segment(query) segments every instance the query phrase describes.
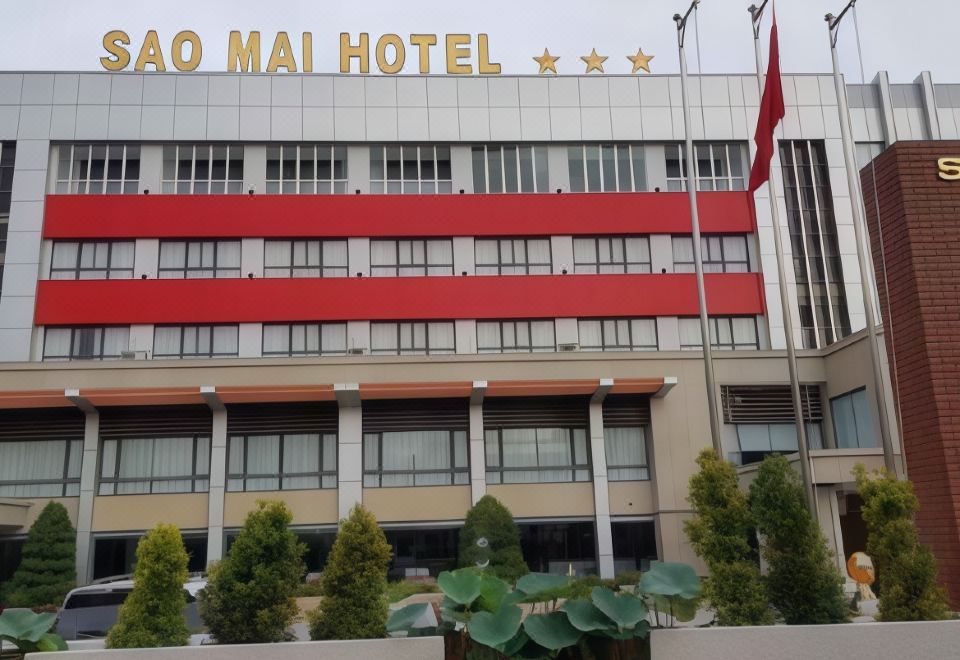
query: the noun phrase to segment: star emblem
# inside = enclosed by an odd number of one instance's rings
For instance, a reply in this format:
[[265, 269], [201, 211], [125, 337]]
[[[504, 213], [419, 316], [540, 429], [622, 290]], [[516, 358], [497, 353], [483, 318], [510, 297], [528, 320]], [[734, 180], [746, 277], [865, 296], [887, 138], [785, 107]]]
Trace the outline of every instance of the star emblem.
[[594, 47], [590, 55], [579, 58], [586, 63], [586, 69], [585, 74], [595, 70], [604, 73], [603, 62], [609, 57], [598, 55]]
[[650, 74], [650, 69], [649, 62], [656, 56], [646, 55], [643, 52], [641, 47], [635, 55], [629, 55], [625, 57], [633, 63], [633, 67], [631, 73], [636, 73], [641, 69]]
[[538, 73], [541, 74], [551, 71], [557, 75], [556, 62], [560, 57], [551, 55], [546, 47], [542, 56], [534, 56], [532, 59], [538, 63], [539, 67]]

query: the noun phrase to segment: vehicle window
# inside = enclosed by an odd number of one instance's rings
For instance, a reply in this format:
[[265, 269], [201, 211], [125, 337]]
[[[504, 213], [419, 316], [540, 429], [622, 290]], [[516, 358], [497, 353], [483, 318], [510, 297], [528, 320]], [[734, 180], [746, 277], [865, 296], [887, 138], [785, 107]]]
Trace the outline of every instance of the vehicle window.
[[64, 606], [64, 610], [96, 607], [111, 606], [118, 606], [122, 604], [130, 592], [129, 590], [116, 590], [116, 591], [92, 593], [77, 593], [70, 597]]

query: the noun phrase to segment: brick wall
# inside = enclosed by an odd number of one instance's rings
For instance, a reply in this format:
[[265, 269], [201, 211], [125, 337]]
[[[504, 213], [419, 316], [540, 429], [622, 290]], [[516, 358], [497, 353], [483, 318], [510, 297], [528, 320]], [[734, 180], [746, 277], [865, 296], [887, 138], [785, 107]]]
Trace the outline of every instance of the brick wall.
[[960, 607], [960, 181], [945, 182], [938, 177], [938, 158], [960, 156], [960, 141], [897, 142], [861, 172], [873, 257], [876, 270], [888, 352], [891, 357], [892, 378], [899, 394], [902, 417], [902, 434], [909, 478], [914, 484], [920, 505], [917, 521], [921, 536], [938, 557], [941, 578], [947, 587], [954, 607]]

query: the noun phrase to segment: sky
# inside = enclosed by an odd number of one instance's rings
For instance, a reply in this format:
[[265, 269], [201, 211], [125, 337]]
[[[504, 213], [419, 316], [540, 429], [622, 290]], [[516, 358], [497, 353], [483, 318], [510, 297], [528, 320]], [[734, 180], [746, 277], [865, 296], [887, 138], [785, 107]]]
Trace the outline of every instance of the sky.
[[[194, 30], [203, 42], [200, 71], [225, 71], [229, 31], [261, 31], [264, 67], [277, 32], [288, 31], [299, 64], [302, 32], [312, 32], [314, 72], [338, 72], [339, 33], [348, 32], [355, 44], [360, 32], [370, 33], [372, 71], [374, 43], [384, 34], [398, 34], [407, 44], [405, 73], [416, 73], [418, 57], [408, 38], [412, 34], [438, 34], [440, 45], [431, 50], [431, 73], [443, 73], [445, 64], [442, 34], [471, 33], [474, 68], [478, 33], [489, 34], [490, 60], [502, 64], [502, 74], [537, 74], [537, 65], [531, 58], [546, 49], [558, 56], [557, 67], [559, 74], [583, 74], [586, 66], [579, 58], [594, 49], [610, 58], [604, 63], [605, 73], [630, 74], [631, 63], [625, 58], [640, 49], [654, 57], [650, 64], [653, 73], [679, 72], [676, 32], [672, 16], [687, 9], [689, 0], [492, 0], [465, 2], [430, 0], [353, 0], [341, 3], [324, 0], [155, 0], [150, 2], [107, 0], [0, 0], [0, 71], [101, 71], [102, 35], [111, 30], [123, 30], [130, 36], [133, 61], [149, 29], [156, 29], [168, 69], [173, 69], [169, 48], [174, 35], [181, 30]], [[871, 81], [878, 70], [888, 70], [893, 82], [909, 82], [928, 69], [938, 83], [960, 83], [960, 73], [948, 48], [952, 41], [960, 49], [956, 28], [960, 23], [960, 0], [859, 0], [857, 12], [866, 82]], [[747, 7], [755, 0], [702, 0], [696, 21], [687, 37], [687, 56], [691, 72], [718, 73], [752, 72], [755, 68], [752, 35]], [[847, 0], [779, 0], [777, 7], [783, 72], [830, 72], [831, 64], [824, 14], [840, 12]], [[861, 74], [852, 12], [842, 24], [838, 49], [842, 68], [849, 82], [860, 82]], [[768, 10], [763, 26], [764, 51], [770, 18]]]

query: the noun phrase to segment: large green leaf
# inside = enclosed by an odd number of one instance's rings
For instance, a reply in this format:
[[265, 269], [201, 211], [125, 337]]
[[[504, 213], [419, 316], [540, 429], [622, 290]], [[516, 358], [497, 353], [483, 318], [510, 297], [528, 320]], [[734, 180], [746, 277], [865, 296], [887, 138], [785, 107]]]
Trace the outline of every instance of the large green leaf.
[[531, 640], [521, 626], [513, 637], [505, 643], [501, 645], [498, 649], [501, 653], [509, 658], [512, 658], [518, 654], [528, 643]]
[[548, 650], [557, 650], [574, 645], [583, 634], [571, 624], [565, 612], [553, 612], [545, 615], [530, 615], [523, 621], [523, 629], [531, 639]]
[[474, 615], [469, 624], [468, 631], [471, 638], [477, 642], [493, 648], [497, 648], [511, 640], [520, 628], [522, 610], [515, 605], [508, 605], [493, 613], [483, 611]]
[[65, 651], [69, 649], [65, 641], [59, 635], [52, 633], [46, 633], [37, 641], [37, 651], [51, 652], [58, 651]]
[[600, 610], [591, 602], [584, 600], [568, 600], [563, 606], [563, 610], [567, 613], [568, 621], [576, 628], [584, 632], [603, 631], [615, 629], [615, 624]]
[[458, 569], [452, 572], [446, 571], [440, 573], [437, 580], [438, 584], [446, 596], [457, 603], [468, 606], [480, 596], [481, 579], [479, 575], [471, 569]]
[[6, 610], [0, 616], [0, 636], [11, 640], [23, 640], [36, 643], [55, 623], [56, 615], [52, 613], [37, 614], [29, 610]]
[[634, 636], [640, 638], [645, 638], [649, 635], [650, 629], [650, 625], [648, 621], [640, 621], [634, 629]]
[[569, 578], [559, 575], [540, 573], [529, 573], [519, 579], [516, 585], [516, 589], [529, 597], [544, 593], [545, 592], [562, 588], [569, 584]]
[[657, 610], [662, 614], [671, 614], [677, 621], [684, 622], [692, 621], [695, 617], [698, 609], [699, 599], [686, 599], [678, 596], [672, 597], [656, 596], [654, 599]]
[[639, 585], [641, 592], [656, 596], [678, 596], [685, 599], [693, 599], [699, 596], [701, 587], [699, 578], [689, 565], [681, 563], [659, 562], [651, 562], [650, 569], [643, 574]]
[[591, 593], [592, 601], [595, 606], [615, 623], [620, 629], [631, 628], [646, 617], [647, 609], [642, 600], [631, 594], [618, 595], [606, 587], [595, 587]]
[[391, 613], [386, 625], [388, 632], [394, 632], [406, 630], [412, 627], [413, 623], [423, 615], [427, 610], [430, 604], [424, 603], [415, 603], [403, 607], [396, 610]]
[[495, 612], [501, 607], [504, 597], [510, 590], [509, 584], [494, 576], [487, 574], [481, 575], [480, 594], [477, 604], [481, 609], [490, 612]]

